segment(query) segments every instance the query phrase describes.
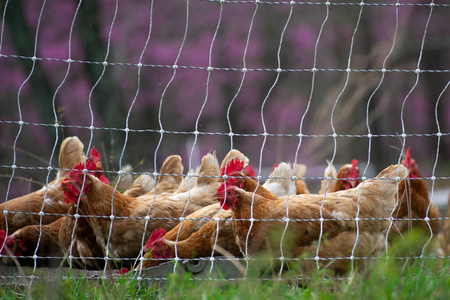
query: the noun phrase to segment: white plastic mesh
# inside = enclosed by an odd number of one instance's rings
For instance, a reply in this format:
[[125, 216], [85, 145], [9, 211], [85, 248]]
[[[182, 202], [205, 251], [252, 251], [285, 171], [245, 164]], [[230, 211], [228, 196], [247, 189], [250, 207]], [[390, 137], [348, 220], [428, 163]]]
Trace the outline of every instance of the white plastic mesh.
[[[354, 154], [365, 163], [362, 173], [362, 182], [376, 175], [379, 167], [401, 162], [407, 147], [419, 149], [416, 158], [427, 181], [431, 201], [446, 208], [446, 199], [437, 199], [438, 189], [445, 192], [449, 182], [447, 162], [450, 146], [448, 88], [449, 84], [448, 45], [426, 44], [430, 36], [434, 44], [442, 26], [443, 15], [450, 10], [450, 4], [407, 2], [379, 3], [375, 1], [341, 2], [228, 1], [224, 0], [178, 1], [168, 4], [161, 0], [144, 4], [115, 2], [113, 7], [104, 1], [79, 1], [77, 6], [64, 10], [68, 35], [56, 40], [67, 50], [63, 57], [55, 49], [55, 57], [49, 57], [40, 53], [52, 53], [51, 35], [61, 34], [47, 18], [58, 9], [54, 1], [23, 5], [9, 0], [3, 4], [0, 41], [0, 62], [11, 69], [0, 68], [1, 76], [19, 77], [17, 86], [6, 80], [0, 86], [5, 95], [2, 106], [13, 107], [0, 117], [1, 132], [14, 131], [1, 137], [2, 157], [0, 167], [4, 176], [1, 186], [5, 202], [4, 214], [21, 214], [8, 211], [8, 201], [24, 192], [20, 178], [37, 176], [47, 187], [52, 178], [59, 145], [65, 136], [79, 134], [87, 142], [85, 151], [110, 141], [111, 158], [102, 158], [114, 165], [104, 173], [111, 178], [118, 176], [114, 189], [119, 190], [119, 181], [126, 175], [151, 174], [158, 179], [160, 164], [167, 154], [181, 154], [190, 172], [198, 166], [200, 156], [211, 150], [217, 150], [219, 160], [232, 148], [241, 149], [257, 167], [256, 174], [258, 185], [263, 184], [273, 164], [284, 161], [324, 166], [326, 160], [335, 165], [345, 164]], [[83, 5], [98, 4], [97, 18], [101, 18], [99, 34], [104, 41], [103, 61], [83, 60], [83, 42], [80, 12]], [[108, 78], [113, 78], [117, 98], [100, 101], [120, 101], [126, 113], [109, 117], [123, 119], [108, 122], [98, 106], [96, 92]], [[53, 123], [39, 121], [38, 102], [33, 102], [32, 75], [50, 81]], [[32, 55], [24, 54], [12, 36], [17, 30], [7, 16], [13, 8], [23, 12], [33, 43]], [[111, 261], [111, 238], [115, 221], [123, 218], [112, 204], [111, 216], [75, 215], [75, 227], [79, 218], [106, 218], [111, 220], [104, 246], [106, 256], [92, 259], [105, 259], [104, 277]], [[77, 76], [89, 76], [78, 69], [81, 67], [102, 68], [97, 77], [85, 79], [87, 93], [78, 101], [70, 95], [81, 85], [74, 84]], [[281, 276], [285, 261], [301, 259], [284, 257], [283, 242], [290, 222], [312, 222], [290, 218], [288, 195], [280, 246]], [[329, 258], [319, 257], [323, 230], [322, 202], [319, 219], [321, 228], [315, 257], [302, 259], [320, 261], [346, 259], [355, 260], [356, 242], [350, 256]], [[426, 114], [425, 105], [434, 107], [427, 122], [435, 122], [437, 129], [430, 131], [431, 126], [414, 127], [415, 112]], [[153, 172], [140, 169], [130, 172], [121, 171], [126, 164], [139, 165], [143, 155], [150, 161]], [[210, 275], [214, 268], [215, 258], [221, 214], [220, 210], [214, 219], [218, 224], [211, 256], [197, 259], [211, 261]], [[45, 161], [37, 165], [18, 155], [22, 150], [35, 152]], [[20, 149], [18, 143], [27, 146], [36, 133], [45, 136], [35, 149]], [[248, 234], [242, 259], [246, 273], [252, 258], [248, 251]], [[418, 258], [425, 259], [427, 248], [435, 236], [427, 218], [430, 236]], [[305, 179], [314, 186], [324, 179], [319, 171]], [[87, 116], [80, 116], [79, 124], [73, 116], [81, 112], [77, 106], [88, 106]], [[171, 21], [160, 16], [170, 14], [183, 21], [171, 28]], [[434, 54], [440, 57], [439, 68], [428, 68]], [[44, 204], [39, 211], [22, 213], [39, 216], [43, 228]], [[357, 240], [359, 236], [360, 209], [355, 212]], [[33, 255], [33, 276], [38, 267], [37, 247]], [[150, 217], [152, 203], [145, 218], [145, 226], [156, 218]], [[250, 231], [256, 221], [277, 221], [255, 219], [251, 210]], [[174, 270], [178, 269], [178, 250], [175, 246]], [[68, 108], [66, 120], [59, 111], [65, 104]], [[181, 217], [173, 217], [184, 223], [189, 200]], [[428, 76], [441, 83], [430, 87]], [[376, 260], [378, 257], [358, 257], [357, 260]], [[23, 62], [31, 62], [31, 68], [23, 70]], [[143, 261], [142, 251], [138, 257], [125, 259]], [[37, 63], [45, 70], [36, 75]], [[74, 257], [71, 251], [67, 257], [71, 264]], [[195, 175], [189, 175], [189, 188]], [[311, 53], [307, 58], [297, 52]], [[297, 37], [297, 29], [306, 31]], [[52, 63], [65, 66], [54, 69]], [[415, 75], [414, 82], [409, 82], [410, 75]], [[54, 136], [47, 132], [48, 127], [54, 131]], [[146, 24], [130, 20], [135, 17]], [[440, 92], [429, 93], [438, 86]], [[146, 242], [145, 229], [141, 244]], [[358, 100], [349, 103], [345, 97]], [[410, 21], [419, 15], [419, 22]], [[408, 38], [417, 42], [408, 45]], [[295, 100], [286, 102], [283, 96]]]

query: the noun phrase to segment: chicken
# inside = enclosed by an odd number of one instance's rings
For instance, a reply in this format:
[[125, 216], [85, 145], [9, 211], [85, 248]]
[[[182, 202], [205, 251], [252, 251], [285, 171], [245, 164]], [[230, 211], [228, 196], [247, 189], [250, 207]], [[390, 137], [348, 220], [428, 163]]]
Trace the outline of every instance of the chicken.
[[[214, 155], [210, 154], [203, 157], [196, 184], [192, 189], [187, 192], [178, 194], [163, 193], [154, 195], [149, 193], [136, 198], [130, 198], [116, 191], [110, 186], [105, 184], [90, 174], [87, 174], [82, 195], [79, 201], [68, 194], [68, 198], [78, 207], [78, 214], [85, 215], [105, 216], [109, 218], [85, 218], [92, 229], [98, 243], [104, 252], [103, 256], [109, 255], [118, 263], [124, 258], [136, 258], [142, 246], [142, 240], [148, 238], [152, 230], [160, 227], [169, 230], [176, 226], [180, 217], [191, 213], [204, 206], [212, 204], [211, 196], [220, 184], [214, 177], [220, 174], [217, 160]], [[79, 172], [68, 173], [65, 185], [65, 193], [81, 190], [83, 179]]]
[[[398, 220], [397, 225], [401, 233], [414, 228], [420, 228], [425, 234], [430, 235], [430, 228], [433, 235], [437, 235], [441, 227], [440, 217], [441, 218], [439, 210], [435, 204], [430, 201], [425, 183], [420, 174], [419, 169], [414, 159], [411, 158], [410, 149], [409, 147], [406, 152], [406, 157], [401, 163], [408, 168], [410, 172], [409, 177], [400, 183], [399, 188], [399, 202], [393, 214], [394, 217], [398, 219], [410, 219], [408, 220]], [[424, 219], [428, 217], [429, 218], [428, 222]], [[412, 219], [423, 219], [421, 220], [410, 220]]]
[[[184, 221], [179, 224], [165, 235], [165, 238], [172, 241], [178, 240], [179, 241], [183, 240], [189, 237], [193, 233], [199, 230], [207, 223], [212, 220], [213, 216], [217, 214], [220, 209], [219, 203], [214, 203], [198, 210], [186, 217]], [[237, 158], [244, 162], [244, 166], [248, 162], [248, 158], [238, 150], [232, 149], [227, 155], [224, 159], [222, 164], [221, 171], [222, 177], [224, 173], [224, 167], [226, 164], [226, 162]], [[216, 190], [210, 195], [212, 196], [216, 191]], [[216, 185], [220, 187], [220, 184]], [[221, 215], [221, 218], [225, 217]], [[221, 212], [223, 215], [224, 211]], [[182, 228], [182, 230], [178, 229]]]
[[[356, 187], [360, 183], [359, 176], [359, 169], [357, 166], [358, 161], [355, 159], [350, 163], [352, 164], [347, 164], [341, 167], [337, 173], [333, 166], [330, 164], [325, 170], [324, 176], [325, 178], [321, 184], [321, 188], [318, 194], [324, 194], [325, 192], [332, 193], [337, 191], [344, 190]], [[326, 179], [328, 176], [335, 179]]]
[[[167, 233], [162, 229], [155, 231], [150, 237], [144, 248], [147, 253], [144, 257], [149, 257], [148, 251], [152, 253], [151, 255], [155, 260], [144, 260], [141, 267], [146, 268], [158, 265], [166, 259], [177, 257], [186, 259], [216, 255], [216, 252], [223, 254], [223, 249], [233, 256], [240, 256], [240, 250], [235, 241], [231, 220], [232, 214], [230, 210], [220, 210], [221, 204], [216, 203], [199, 210], [188, 216], [181, 227], [181, 223]], [[267, 188], [272, 188], [275, 192], [280, 194], [295, 190], [295, 186], [292, 182], [292, 170], [289, 164], [282, 163], [277, 166], [269, 177], [270, 180]], [[241, 171], [245, 163], [241, 163], [237, 169]], [[226, 174], [222, 168], [222, 176]], [[233, 156], [230, 160], [234, 163]], [[283, 179], [274, 177], [284, 177]], [[218, 217], [218, 221], [213, 219]], [[135, 269], [140, 269], [140, 265]]]
[[[98, 269], [104, 265], [103, 253], [89, 224], [85, 218], [81, 218], [75, 219], [74, 216], [77, 212], [75, 206], [71, 206], [68, 213], [70, 215], [61, 218], [54, 222], [42, 226], [36, 225], [29, 225], [17, 231], [12, 235], [8, 237], [8, 241], [7, 246], [11, 249], [17, 249], [25, 256], [33, 256], [38, 246], [36, 254], [41, 258], [38, 262], [41, 265], [59, 265], [59, 261], [51, 261], [45, 257], [62, 256], [61, 248], [69, 255], [73, 257], [70, 261], [80, 268], [86, 266]], [[153, 179], [147, 175], [141, 175], [133, 184], [130, 188], [133, 194], [138, 196], [148, 192], [150, 186], [154, 189]], [[90, 157], [87, 161], [88, 168], [92, 171], [102, 171], [100, 156], [93, 147]], [[33, 263], [32, 259], [18, 259], [21, 264]], [[101, 172], [93, 172], [106, 183], [106, 178], [102, 177]], [[84, 168], [83, 163], [75, 167], [79, 169]], [[72, 238], [72, 233], [75, 226], [74, 240]], [[73, 243], [74, 246], [71, 253], [69, 249]], [[83, 262], [76, 259], [81, 256]], [[86, 257], [93, 257], [98, 259], [89, 259]], [[165, 171], [170, 172], [166, 167]]]
[[22, 243], [17, 243], [17, 244], [8, 237], [6, 232], [4, 230], [0, 230], [0, 257], [2, 257], [2, 261], [5, 262], [7, 261], [8, 257], [14, 257], [22, 256], [23, 252], [26, 251], [26, 246]]
[[304, 176], [305, 174], [307, 169], [306, 165], [302, 164], [296, 164], [294, 174], [297, 179], [295, 180], [296, 192], [297, 195], [302, 194], [309, 194], [310, 192], [304, 180], [299, 178], [305, 177]]
[[439, 234], [439, 238], [441, 245], [442, 249], [444, 249], [445, 256], [446, 255], [450, 255], [450, 194], [449, 192], [448, 199], [448, 206], [446, 216], [446, 220], [445, 218], [442, 230], [442, 233]]
[[[105, 260], [104, 257], [105, 255], [104, 248], [98, 243], [90, 222], [86, 218], [82, 217], [78, 219], [75, 225], [75, 217], [67, 217], [64, 221], [59, 238], [61, 248], [67, 253], [72, 249], [72, 256], [77, 257], [81, 257], [82, 262], [88, 266], [96, 269], [103, 268]], [[129, 201], [133, 201], [136, 197], [152, 197], [156, 194], [160, 194], [166, 191], [170, 191], [177, 188], [177, 184], [180, 180], [179, 176], [171, 176], [171, 174], [179, 175], [182, 171], [181, 157], [174, 155], [167, 157], [160, 171], [163, 174], [155, 185], [153, 179], [147, 175], [140, 175], [124, 194]], [[74, 215], [78, 213], [75, 205], [68, 214]], [[77, 265], [82, 266], [76, 259], [75, 262]], [[91, 259], [88, 257], [97, 257], [97, 259]], [[70, 248], [72, 244], [72, 242], [74, 247]], [[74, 237], [72, 240], [72, 232]]]
[[145, 174], [142, 174], [137, 177], [129, 187], [125, 190], [123, 194], [126, 196], [133, 197], [137, 197], [150, 192], [151, 191], [155, 188], [155, 182], [153, 178], [149, 175]]
[[[293, 183], [292, 178], [294, 177], [294, 173], [290, 164], [282, 162], [282, 163], [275, 165], [272, 174], [268, 177], [266, 181], [262, 186], [277, 196], [301, 194], [310, 193], [306, 186], [306, 183], [300, 179], [296, 179]], [[298, 164], [296, 164], [296, 170], [295, 177], [303, 177], [304, 173], [306, 170], [306, 166]]]
[[248, 164], [243, 170], [243, 172], [246, 176], [251, 177], [256, 177], [256, 173], [254, 169], [251, 165]]
[[66, 177], [61, 184], [63, 186], [65, 201], [71, 204], [67, 214], [59, 224], [53, 224], [59, 226], [58, 241], [60, 248], [64, 254], [68, 257], [68, 261], [71, 266], [75, 265], [81, 268], [86, 266], [96, 269], [100, 268], [104, 265], [103, 254], [101, 247], [97, 242], [94, 232], [88, 220], [84, 217], [73, 203], [79, 200], [88, 187], [85, 184], [78, 187], [71, 185], [68, 179], [71, 175], [75, 179], [83, 181], [85, 176], [79, 170], [87, 169], [86, 177], [89, 174], [95, 177], [100, 181], [107, 185], [109, 184], [109, 180], [101, 173], [103, 169], [100, 155], [93, 146], [90, 152], [90, 157], [83, 163], [78, 164]]
[[[34, 264], [34, 259], [29, 258], [36, 253], [38, 259], [35, 261], [40, 265], [59, 265], [60, 261], [54, 261], [46, 257], [62, 256], [61, 248], [66, 252], [72, 241], [72, 229], [75, 223], [74, 217], [68, 216], [64, 216], [51, 223], [42, 225], [29, 225], [22, 228], [7, 237], [6, 244], [16, 256], [29, 256], [26, 258], [19, 258], [19, 262], [23, 265]], [[74, 167], [74, 170], [83, 170], [85, 167], [104, 182], [109, 182], [103, 175], [100, 155], [93, 146], [90, 152], [90, 157], [81, 162]], [[84, 239], [89, 241], [93, 240], [95, 244], [95, 237], [89, 226], [85, 227], [79, 226], [78, 231], [82, 230]], [[67, 214], [73, 215], [77, 212], [71, 205]], [[84, 224], [87, 220], [80, 219], [78, 224]], [[65, 228], [63, 224], [70, 224], [70, 227]], [[95, 249], [92, 245], [89, 249]], [[76, 257], [78, 252], [74, 252]], [[78, 241], [74, 240], [75, 244]], [[79, 266], [83, 266], [81, 263]]]
[[[51, 223], [40, 226], [41, 225], [28, 225], [16, 231], [11, 235], [7, 236], [5, 245], [18, 260], [21, 265], [34, 265], [34, 259], [33, 257], [36, 253], [36, 262], [38, 266], [52, 266], [56, 267], [60, 264], [61, 260], [48, 259], [45, 257], [63, 257], [58, 242], [59, 229], [64, 217], [62, 217]], [[6, 232], [0, 230], [0, 236], [6, 236]], [[3, 244], [0, 237], [0, 245]], [[2, 254], [7, 253], [4, 250]], [[21, 258], [22, 255], [26, 258]]]
[[67, 258], [70, 266], [75, 267], [93, 269], [103, 269], [105, 262], [103, 249], [97, 241], [96, 236], [87, 218], [82, 216], [76, 206], [71, 206], [68, 212], [68, 216], [62, 218], [60, 225], [59, 223], [58, 241], [60, 248]]
[[[167, 259], [176, 257], [188, 259], [198, 257], [202, 257], [214, 255], [213, 249], [216, 242], [217, 228], [219, 231], [217, 245], [225, 249], [233, 255], [240, 255], [239, 249], [234, 241], [234, 236], [231, 225], [231, 211], [223, 211], [219, 212], [221, 206], [217, 203], [200, 209], [186, 217], [182, 225], [178, 225], [168, 232], [162, 229], [153, 232], [143, 249], [145, 258], [161, 259], [163, 260], [144, 260], [142, 263], [142, 268], [146, 268], [158, 265]], [[141, 268], [141, 264], [135, 269], [138, 270]], [[218, 217], [218, 222], [212, 219]]]
[[366, 258], [374, 256], [385, 249], [385, 235], [381, 233], [365, 232], [360, 232], [359, 235], [353, 231], [345, 231], [330, 239], [327, 239], [320, 244], [319, 251], [317, 251], [317, 242], [310, 246], [304, 246], [300, 247], [295, 250], [294, 257], [299, 258], [300, 263], [298, 265], [295, 260], [289, 264], [292, 270], [300, 265], [300, 272], [302, 276], [309, 275], [313, 275], [316, 270], [317, 265], [315, 259], [316, 255], [320, 258], [318, 262], [320, 268], [329, 270], [334, 275], [342, 275], [348, 273], [352, 265], [351, 255], [352, 254], [359, 270], [365, 265]]
[[166, 193], [173, 193], [179, 189], [180, 184], [182, 180], [181, 174], [183, 171], [183, 166], [181, 161], [181, 157], [177, 155], [172, 155], [166, 158], [160, 170], [160, 174], [157, 182], [149, 175], [145, 174], [139, 175], [136, 179], [128, 189], [124, 191], [123, 195], [131, 197], [138, 197], [146, 194], [150, 195]]
[[[309, 245], [321, 236], [331, 238], [344, 231], [355, 231], [358, 225], [359, 231], [376, 232], [384, 232], [388, 228], [390, 215], [395, 205], [395, 196], [397, 192], [397, 182], [396, 177], [405, 178], [408, 174], [408, 170], [402, 165], [394, 165], [384, 169], [374, 180], [367, 180], [355, 188], [332, 193], [328, 193], [324, 196], [311, 194], [286, 196], [278, 198], [255, 182], [251, 185], [251, 179], [231, 178], [239, 175], [245, 177], [241, 172], [230, 172], [228, 184], [224, 183], [214, 196], [215, 200], [220, 202], [224, 209], [231, 208], [233, 217], [232, 223], [236, 241], [242, 252], [248, 254], [254, 254], [266, 248], [266, 239], [271, 231], [278, 231], [286, 226], [292, 237], [291, 241], [282, 240], [291, 251], [296, 247]], [[279, 248], [280, 241], [276, 241], [274, 245]], [[369, 220], [363, 220], [367, 218], [376, 218]], [[354, 221], [357, 216], [359, 221]], [[230, 169], [235, 168], [231, 164]], [[359, 205], [359, 216], [357, 214]], [[323, 222], [319, 221], [323, 218]]]
[[210, 198], [211, 194], [212, 194], [214, 189], [219, 185], [216, 178], [214, 178], [220, 174], [218, 163], [215, 154], [208, 154], [202, 158], [202, 162], [195, 181], [193, 181], [196, 185], [188, 184], [189, 189], [187, 191], [170, 195], [168, 199], [177, 202], [182, 202], [187, 204], [185, 205], [192, 205], [189, 208], [190, 214], [196, 210], [213, 203]]
[[[23, 227], [32, 224], [48, 224], [60, 218], [61, 214], [65, 214], [69, 208], [68, 204], [63, 201], [63, 195], [61, 183], [69, 169], [73, 169], [78, 163], [86, 159], [82, 153], [84, 147], [81, 141], [76, 137], [69, 137], [63, 141], [60, 148], [59, 161], [59, 169], [57, 174], [57, 178], [39, 190], [17, 198], [8, 200], [4, 203], [0, 204], [0, 230], [3, 230], [10, 234]], [[42, 210], [43, 214], [42, 216], [39, 214]]]
[[326, 189], [330, 189], [335, 186], [337, 179], [333, 179], [338, 177], [337, 176], [337, 172], [335, 168], [331, 163], [327, 161], [328, 165], [324, 172], [324, 178], [321, 182], [321, 187], [318, 193], [319, 194], [324, 194]]
[[[181, 161], [181, 157], [177, 155], [173, 155], [166, 158], [162, 166], [160, 171], [161, 175], [159, 177], [157, 181], [156, 190], [156, 194], [167, 193], [174, 193], [179, 187], [183, 179], [182, 175], [183, 171], [183, 166]], [[151, 190], [149, 193], [151, 194]]]
[[177, 194], [187, 192], [194, 186], [196, 185], [198, 174], [199, 168], [196, 169], [198, 170], [192, 171], [192, 170], [188, 172], [188, 173], [183, 179], [178, 188], [174, 193]]
[[[198, 231], [194, 231], [188, 238], [182, 240], [176, 241], [176, 235], [174, 240], [170, 240], [170, 235], [166, 237], [166, 231], [162, 229], [153, 233], [144, 247], [143, 251], [151, 254], [153, 258], [161, 259], [165, 259], [177, 257], [186, 259], [202, 257], [209, 257], [215, 255], [217, 250], [219, 254], [223, 254], [223, 248], [232, 255], [238, 256], [240, 252], [238, 247], [234, 241], [231, 223], [231, 214], [227, 213], [221, 213], [218, 221], [212, 220], [203, 225]], [[143, 262], [143, 268], [157, 265], [165, 260], [156, 261], [148, 260]], [[219, 229], [219, 233], [217, 237], [217, 229]]]
[[[443, 256], [445, 252], [445, 246], [443, 247], [439, 240], [439, 231], [441, 226], [440, 213], [436, 205], [429, 200], [428, 193], [424, 180], [422, 179], [417, 165], [414, 159], [411, 158], [410, 149], [409, 147], [406, 152], [405, 158], [401, 163], [407, 167], [411, 171], [409, 177], [400, 183], [398, 196], [399, 202], [393, 214], [396, 219], [395, 230], [390, 231], [389, 238], [389, 242], [395, 242], [398, 235], [403, 235], [412, 230], [417, 231], [422, 235], [422, 239], [418, 240], [414, 245], [406, 245], [407, 249], [414, 251], [410, 254], [415, 255], [423, 254], [424, 249], [432, 255]], [[403, 238], [400, 242], [404, 242]], [[428, 247], [424, 248], [425, 244]]]
[[121, 192], [129, 189], [134, 181], [133, 176], [130, 172], [134, 170], [133, 169], [130, 164], [129, 166], [128, 164], [121, 168], [118, 175], [112, 180], [110, 184], [115, 187]]
[[[150, 237], [143, 251], [152, 252], [153, 260], [145, 260], [141, 266], [145, 268], [157, 265], [167, 258], [172, 258], [176, 256], [180, 258], [188, 258], [209, 256], [214, 254], [213, 246], [216, 241], [217, 223], [215, 220], [211, 220], [219, 210], [221, 205], [216, 204], [204, 208], [188, 216], [184, 222], [184, 227], [179, 232], [179, 225], [167, 233], [162, 229], [156, 230]], [[267, 187], [273, 189], [274, 193], [285, 194], [295, 191], [295, 187], [292, 183], [292, 170], [289, 164], [281, 163], [275, 168], [268, 181]], [[239, 256], [239, 249], [234, 241], [233, 232], [230, 220], [232, 215], [230, 210], [226, 211], [222, 211], [219, 216], [219, 232], [217, 241], [217, 245], [235, 256]], [[277, 199], [276, 195], [272, 195], [273, 199]], [[145, 257], [151, 256], [147, 253]], [[257, 182], [252, 181], [254, 185]], [[202, 221], [205, 219], [211, 221]], [[136, 269], [140, 269], [139, 265]]]
[[[298, 179], [295, 179], [295, 184], [296, 194], [309, 194], [310, 192], [308, 188], [307, 187], [306, 182], [302, 179], [301, 179], [304, 175], [307, 169], [306, 165], [302, 164], [295, 164], [295, 170], [291, 177], [295, 177]], [[279, 166], [279, 164], [275, 164], [273, 167], [274, 172]], [[269, 179], [271, 176], [266, 180], [265, 185], [270, 183], [272, 181], [270, 180]], [[286, 170], [285, 172], [285, 176], [281, 176], [284, 177], [287, 175], [290, 175], [291, 172], [290, 172]], [[288, 195], [287, 191], [284, 191], [280, 193], [283, 195]], [[281, 170], [277, 171], [281, 173]], [[247, 175], [245, 172], [243, 174]], [[278, 179], [275, 179], [275, 183], [276, 181]], [[287, 163], [283, 163], [281, 164], [285, 164]]]
[[[161, 235], [164, 229], [160, 229], [152, 234], [143, 249], [145, 253], [144, 257], [156, 259], [163, 258], [163, 260], [145, 260], [138, 265], [135, 269], [146, 268], [158, 265], [166, 259], [175, 257], [175, 253], [180, 257], [186, 258], [199, 257], [205, 253], [208, 255], [213, 255], [213, 249], [215, 242], [217, 226], [217, 222], [213, 220], [216, 216], [220, 219], [219, 224], [219, 232], [217, 244], [228, 251], [235, 255], [239, 254], [239, 250], [233, 240], [233, 232], [230, 224], [231, 214], [226, 211], [220, 211], [220, 205], [216, 203], [198, 210], [186, 217], [185, 220], [168, 232]], [[243, 161], [242, 168], [248, 163], [248, 158], [239, 151], [234, 149], [227, 154], [221, 165], [221, 176], [225, 174], [224, 168], [227, 166], [227, 162], [237, 159]], [[148, 254], [149, 250], [154, 254]], [[161, 252], [161, 255], [156, 254]]]

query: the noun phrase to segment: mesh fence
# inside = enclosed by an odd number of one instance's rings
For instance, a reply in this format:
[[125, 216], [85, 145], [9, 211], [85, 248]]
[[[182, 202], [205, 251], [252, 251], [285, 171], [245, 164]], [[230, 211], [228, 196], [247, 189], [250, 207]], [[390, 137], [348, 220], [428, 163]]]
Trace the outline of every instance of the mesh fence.
[[[210, 281], [215, 268], [231, 269], [228, 280], [241, 280], [255, 264], [270, 266], [281, 278], [285, 270], [300, 262], [299, 277], [322, 266], [344, 274], [384, 256], [396, 238], [404, 239], [413, 227], [423, 234], [417, 250], [396, 254], [398, 259], [446, 259], [448, 227], [447, 203], [449, 191], [450, 156], [449, 47], [448, 15], [450, 5], [444, 1], [358, 1], [164, 1], [132, 2], [92, 0], [75, 2], [10, 0], [1, 3], [0, 68], [0, 90], [3, 98], [0, 111], [0, 183], [3, 201], [1, 212], [2, 264], [31, 266], [31, 274], [1, 274], [4, 280], [42, 276], [41, 267], [69, 266], [106, 275], [122, 267], [134, 269], [139, 279], [166, 280], [161, 265], [172, 271], [178, 269], [207, 274]], [[247, 166], [242, 171], [252, 180], [226, 170], [233, 169], [231, 149], [238, 149]], [[391, 165], [398, 165], [386, 175], [377, 175]], [[404, 164], [411, 174], [402, 174]]]

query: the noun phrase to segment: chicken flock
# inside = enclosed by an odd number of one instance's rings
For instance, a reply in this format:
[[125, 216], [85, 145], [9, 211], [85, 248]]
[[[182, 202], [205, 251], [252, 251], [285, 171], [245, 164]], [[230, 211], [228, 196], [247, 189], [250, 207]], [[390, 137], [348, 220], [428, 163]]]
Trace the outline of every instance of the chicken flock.
[[[74, 267], [92, 269], [111, 269], [124, 267], [138, 270], [155, 266], [173, 259], [209, 258], [218, 255], [230, 257], [250, 257], [267, 252], [271, 258], [278, 258], [278, 269], [296, 264], [305, 272], [322, 266], [339, 275], [348, 272], [354, 258], [366, 258], [385, 253], [387, 245], [413, 228], [423, 232], [427, 237], [427, 246], [438, 256], [448, 255], [450, 251], [450, 220], [446, 218], [442, 231], [439, 210], [429, 199], [427, 189], [408, 148], [401, 164], [388, 166], [372, 179], [361, 180], [356, 159], [338, 171], [330, 164], [326, 169], [318, 194], [311, 194], [304, 180], [306, 165], [282, 163], [274, 165], [273, 171], [264, 184], [260, 183], [244, 154], [234, 149], [227, 154], [220, 165], [214, 153], [208, 153], [202, 159], [200, 166], [184, 175], [181, 157], [177, 155], [167, 157], [156, 177], [145, 174], [138, 176], [124, 192], [119, 192], [116, 184], [110, 184], [104, 172], [100, 155], [93, 146], [87, 158], [83, 153], [84, 144], [76, 137], [68, 137], [61, 145], [57, 178], [41, 189], [21, 197], [9, 200], [0, 205], [0, 255], [2, 264], [11, 264], [13, 259], [24, 265], [56, 266], [66, 264]], [[358, 262], [358, 268], [364, 267], [364, 259]]]

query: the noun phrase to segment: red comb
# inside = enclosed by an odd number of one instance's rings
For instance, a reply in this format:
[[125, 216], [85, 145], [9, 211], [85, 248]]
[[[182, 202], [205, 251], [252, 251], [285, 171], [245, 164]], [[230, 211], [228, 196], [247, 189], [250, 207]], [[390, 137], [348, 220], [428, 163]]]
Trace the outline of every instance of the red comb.
[[407, 167], [410, 166], [412, 166], [413, 165], [411, 156], [410, 151], [410, 146], [406, 151], [406, 159]]
[[7, 243], [5, 242], [6, 238], [6, 232], [4, 230], [0, 230], [0, 249], [2, 249], [1, 254], [6, 254], [6, 250], [5, 248], [7, 247]]
[[[224, 198], [220, 200], [220, 204], [222, 208], [226, 210], [230, 207], [226, 204], [225, 200], [227, 193], [225, 187], [230, 187], [228, 186], [236, 185], [237, 180], [234, 178], [228, 178], [226, 181], [222, 182], [221, 186], [217, 190], [216, 194], [217, 194]], [[244, 166], [244, 162], [237, 158], [235, 160], [231, 160], [228, 164], [222, 171], [221, 175], [230, 175], [234, 172], [238, 171], [239, 172], [243, 170]], [[243, 188], [244, 182], [239, 181], [239, 187]], [[250, 168], [254, 173], [254, 171], [250, 166]]]
[[93, 146], [90, 152], [90, 159], [91, 159], [96, 163], [101, 160], [101, 156], [98, 152], [98, 150], [97, 152], [94, 146]]
[[352, 165], [352, 178], [354, 178], [358, 177], [358, 175], [356, 170], [356, 166], [358, 162], [358, 160], [354, 159], [353, 159], [351, 163]]
[[244, 174], [250, 177], [254, 177], [256, 176], [256, 172], [255, 171], [251, 165], [247, 165], [244, 170]]
[[124, 274], [129, 273], [129, 270], [126, 268], [124, 267], [119, 270], [116, 270], [116, 273], [120, 275], [126, 275]]
[[[65, 189], [64, 190], [64, 199], [66, 203], [77, 203], [79, 198], [80, 192], [81, 187], [77, 188], [71, 181], [76, 181], [81, 184], [84, 179], [82, 172], [85, 168], [90, 175], [91, 174], [98, 178], [101, 181], [106, 184], [109, 184], [109, 180], [104, 176], [102, 172], [97, 171], [102, 170], [101, 163], [101, 157], [99, 153], [95, 150], [95, 147], [93, 147], [90, 152], [90, 158], [83, 162], [78, 163], [73, 170], [68, 173], [66, 179], [63, 180], [62, 185]], [[85, 186], [83, 192], [84, 194], [86, 191], [88, 186]]]
[[221, 175], [230, 175], [232, 172], [239, 171], [239, 172], [243, 170], [244, 166], [244, 162], [237, 158], [235, 160], [231, 160], [223, 170], [222, 169]]
[[410, 152], [410, 148], [409, 148], [406, 150], [405, 159], [401, 161], [402, 164], [409, 169], [410, 172], [409, 177], [412, 178], [416, 178], [420, 177], [419, 171], [414, 159], [411, 156]]
[[4, 230], [0, 230], [0, 248], [2, 247], [4, 242], [6, 238], [6, 232]]
[[274, 170], [280, 165], [278, 164], [274, 164], [273, 166], [273, 170]]
[[83, 162], [78, 163], [73, 169], [73, 170], [68, 173], [69, 176], [81, 173], [80, 171], [83, 171], [86, 167], [86, 170], [91, 171], [96, 171], [97, 169], [96, 165], [91, 159], [87, 159], [86, 162], [86, 164]]
[[109, 181], [102, 173], [99, 178], [98, 176], [98, 178], [99, 180], [104, 183], [108, 185], [109, 185]]
[[166, 233], [166, 230], [162, 228], [158, 228], [160, 229], [155, 229], [152, 233], [149, 239], [145, 245], [145, 247], [149, 247], [151, 248], [153, 243], [158, 239], [163, 237]]
[[[81, 162], [76, 165], [73, 170], [68, 173], [66, 177], [63, 181], [62, 184], [64, 191], [64, 198], [65, 202], [69, 204], [70, 202], [77, 203], [79, 198], [80, 191], [75, 185], [70, 182], [74, 180], [79, 181], [79, 180], [83, 181], [85, 176], [82, 176], [82, 172], [85, 168], [89, 171], [96, 171], [96, 164], [92, 160], [88, 159], [85, 163]], [[87, 188], [85, 185], [83, 193]]]

